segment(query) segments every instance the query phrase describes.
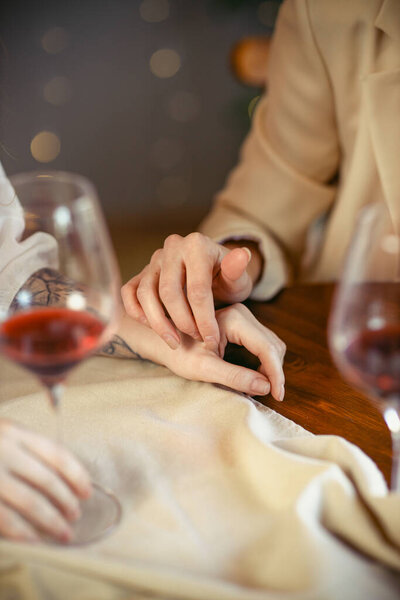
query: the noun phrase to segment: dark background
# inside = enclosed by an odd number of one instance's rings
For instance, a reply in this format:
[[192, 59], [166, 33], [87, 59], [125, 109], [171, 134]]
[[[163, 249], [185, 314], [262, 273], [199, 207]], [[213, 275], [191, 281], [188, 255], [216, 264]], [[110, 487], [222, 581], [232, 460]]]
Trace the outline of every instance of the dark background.
[[[236, 80], [229, 66], [229, 56], [232, 46], [245, 35], [271, 35], [280, 0], [78, 0], [3, 1], [0, 11], [1, 64], [0, 115], [0, 159], [7, 173], [46, 168], [74, 171], [89, 177], [95, 183], [119, 254], [128, 252], [131, 261], [126, 270], [132, 272], [141, 265], [132, 257], [140, 252], [141, 262], [164, 235], [171, 231], [190, 232], [207, 211], [217, 190], [221, 188], [228, 171], [236, 162], [239, 147], [250, 125], [248, 105], [260, 90], [245, 86]], [[58, 156], [49, 162], [39, 162], [31, 155], [31, 141], [42, 131], [53, 132], [61, 142]], [[174, 50], [178, 54], [179, 70], [172, 77], [160, 78], [151, 71], [150, 58], [160, 49]]]

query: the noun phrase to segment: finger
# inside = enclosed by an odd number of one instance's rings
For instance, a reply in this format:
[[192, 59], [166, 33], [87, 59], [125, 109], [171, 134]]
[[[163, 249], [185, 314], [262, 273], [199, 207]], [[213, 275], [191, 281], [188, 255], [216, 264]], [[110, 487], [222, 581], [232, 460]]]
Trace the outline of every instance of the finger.
[[210, 354], [202, 361], [198, 376], [200, 380], [208, 382], [221, 384], [238, 391], [251, 395], [267, 395], [270, 391], [270, 383], [263, 375], [251, 369], [236, 365], [230, 364], [214, 354]]
[[15, 511], [16, 511], [32, 525], [54, 538], [63, 542], [69, 542], [72, 538], [72, 531], [66, 520], [62, 516], [58, 510], [45, 497], [25, 483], [15, 478], [7, 472], [3, 472], [0, 477], [0, 492], [2, 502]]
[[134, 277], [124, 285], [121, 289], [121, 295], [126, 312], [129, 316], [137, 321], [147, 325], [149, 325], [144, 312], [137, 298], [137, 290], [144, 273], [146, 270], [145, 268], [141, 273]]
[[282, 365], [283, 353], [280, 349], [285, 347], [276, 335], [258, 322], [248, 309], [242, 305], [236, 305], [218, 312], [217, 318], [229, 341], [245, 347], [249, 352], [258, 357], [262, 366], [262, 372], [269, 379], [271, 386], [271, 394], [277, 400], [283, 400], [284, 394], [284, 385], [285, 379]]
[[231, 304], [235, 302], [240, 302], [247, 298], [251, 291], [252, 287], [252, 281], [246, 269], [249, 263], [251, 256], [249, 248], [235, 248], [223, 256], [219, 273], [214, 279], [213, 284], [213, 289], [216, 296], [221, 301]]
[[258, 330], [250, 331], [245, 328], [241, 336], [241, 341], [240, 345], [242, 345], [259, 359], [262, 366], [262, 373], [266, 375], [271, 385], [271, 393], [274, 398], [279, 401], [283, 400], [284, 392], [284, 385], [285, 379], [281, 359], [278, 353], [276, 346], [268, 340], [264, 334]]
[[137, 290], [137, 297], [149, 323], [151, 328], [166, 342], [171, 349], [176, 349], [180, 344], [180, 338], [177, 332], [166, 315], [158, 294], [160, 270], [155, 268], [149, 268], [148, 273], [143, 277]]
[[201, 339], [197, 326], [187, 299], [184, 293], [184, 289], [186, 284], [186, 274], [183, 262], [176, 257], [176, 249], [166, 244], [163, 252], [159, 284], [159, 296], [175, 326], [181, 331], [194, 339]]
[[14, 541], [23, 541], [36, 542], [40, 540], [40, 537], [33, 527], [27, 522], [17, 513], [0, 501], [0, 536], [1, 536]]
[[244, 274], [251, 259], [251, 253], [249, 249], [245, 247], [241, 248], [236, 248], [227, 253], [224, 257], [221, 263], [221, 277], [225, 280], [228, 285], [238, 281]]
[[186, 278], [187, 296], [196, 324], [201, 336], [204, 341], [207, 348], [217, 353], [220, 340], [220, 335], [218, 325], [216, 320], [213, 294], [212, 289], [213, 269], [214, 265], [210, 259], [205, 260], [205, 256], [197, 252], [190, 252], [185, 262], [186, 272]]
[[92, 490], [90, 478], [88, 473], [74, 456], [64, 448], [48, 439], [32, 431], [20, 429], [16, 434], [21, 445], [29, 450], [32, 454], [37, 456], [43, 463], [51, 468], [63, 478], [77, 496], [81, 498], [86, 498], [90, 496]]
[[8, 467], [10, 473], [17, 476], [46, 496], [58, 507], [69, 520], [74, 521], [80, 516], [80, 511], [79, 502], [69, 486], [56, 474], [54, 470], [45, 465], [41, 460], [36, 459], [34, 455], [27, 453], [21, 446], [15, 446]]

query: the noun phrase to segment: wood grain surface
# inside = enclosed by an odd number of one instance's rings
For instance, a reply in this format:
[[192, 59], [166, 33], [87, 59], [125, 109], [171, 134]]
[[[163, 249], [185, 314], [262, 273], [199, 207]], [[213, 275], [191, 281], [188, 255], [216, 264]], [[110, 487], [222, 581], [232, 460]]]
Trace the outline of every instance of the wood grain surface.
[[[338, 435], [357, 445], [374, 460], [389, 484], [391, 465], [391, 442], [390, 435], [379, 409], [366, 396], [350, 387], [342, 378], [333, 363], [328, 349], [327, 336], [327, 322], [334, 285], [313, 285], [295, 286], [282, 291], [274, 300], [264, 303], [246, 303], [258, 319], [265, 325], [271, 328], [287, 345], [285, 361], [286, 393], [285, 400], [281, 403], [268, 396], [258, 400], [315, 434], [329, 434]], [[255, 366], [253, 359], [240, 348], [231, 348], [229, 360], [248, 366]]]

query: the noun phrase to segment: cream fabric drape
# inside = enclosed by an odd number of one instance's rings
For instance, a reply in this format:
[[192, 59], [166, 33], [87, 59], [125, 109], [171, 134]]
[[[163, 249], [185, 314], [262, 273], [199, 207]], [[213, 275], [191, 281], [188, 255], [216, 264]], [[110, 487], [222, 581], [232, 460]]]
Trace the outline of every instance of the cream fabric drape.
[[[155, 597], [160, 598], [255, 600], [285, 598], [317, 600], [336, 599], [398, 599], [400, 591], [400, 495], [388, 494], [384, 480], [374, 464], [356, 447], [337, 437], [312, 435], [275, 412], [239, 394], [212, 385], [182, 380], [163, 368], [147, 362], [94, 357], [71, 375], [62, 410], [65, 443], [83, 459], [97, 481], [113, 489], [122, 501], [124, 512], [122, 523], [107, 539], [86, 548], [68, 548], [0, 542], [0, 599], [29, 600], [77, 600]], [[0, 359], [0, 416], [14, 419], [38, 431], [50, 434], [55, 421], [42, 392], [31, 376]]]

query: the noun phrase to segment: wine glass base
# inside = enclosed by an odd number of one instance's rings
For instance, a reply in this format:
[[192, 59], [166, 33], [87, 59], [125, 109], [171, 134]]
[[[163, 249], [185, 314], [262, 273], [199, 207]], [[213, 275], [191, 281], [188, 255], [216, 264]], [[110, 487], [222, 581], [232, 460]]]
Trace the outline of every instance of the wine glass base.
[[[92, 493], [89, 499], [82, 501], [80, 505], [81, 515], [79, 519], [74, 523], [70, 525], [73, 531], [73, 536], [71, 541], [60, 545], [75, 546], [81, 546], [91, 544], [96, 542], [110, 534], [118, 525], [122, 516], [122, 508], [118, 499], [111, 491], [104, 488], [98, 484], [92, 482]], [[46, 539], [46, 543], [60, 544], [54, 540]]]

